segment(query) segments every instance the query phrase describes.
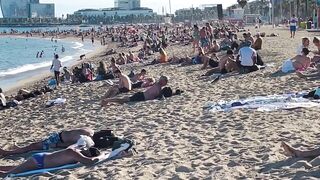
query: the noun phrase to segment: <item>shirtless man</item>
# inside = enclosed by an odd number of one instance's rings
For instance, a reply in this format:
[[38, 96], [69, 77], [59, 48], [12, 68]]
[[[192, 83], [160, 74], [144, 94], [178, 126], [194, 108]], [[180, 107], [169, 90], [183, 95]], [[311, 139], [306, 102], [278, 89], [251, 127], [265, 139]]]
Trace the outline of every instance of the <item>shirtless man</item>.
[[17, 147], [16, 149], [12, 150], [6, 150], [0, 149], [0, 156], [7, 156], [26, 153], [31, 151], [42, 150], [48, 150], [51, 148], [65, 148], [71, 145], [76, 143], [79, 139], [81, 135], [85, 135], [91, 137], [93, 137], [94, 133], [93, 129], [85, 128], [83, 129], [78, 129], [66, 131], [62, 131], [59, 133], [56, 132], [51, 134], [45, 139], [41, 141], [33, 143], [24, 147]]
[[228, 50], [226, 55], [225, 55], [220, 58], [217, 57], [217, 58], [219, 61], [219, 66], [210, 70], [203, 75], [204, 76], [210, 76], [215, 73], [219, 73], [224, 74], [228, 73], [229, 71], [227, 68], [227, 63], [228, 65], [229, 61], [236, 61], [234, 60], [235, 58], [233, 54], [233, 51], [232, 50]]
[[112, 86], [107, 92], [103, 98], [103, 99], [107, 98], [110, 98], [115, 96], [121, 93], [126, 93], [132, 90], [132, 83], [130, 79], [127, 75], [123, 74], [119, 69], [114, 72], [115, 76], [119, 78], [119, 82], [118, 85]]
[[101, 156], [102, 155], [98, 149], [95, 148], [83, 149], [70, 148], [72, 147], [66, 149], [58, 151], [51, 153], [39, 153], [32, 155], [33, 156], [23, 163], [17, 166], [0, 166], [0, 177], [4, 177], [11, 174], [17, 174], [34, 170], [49, 168], [52, 168], [62, 166], [70, 164], [80, 163], [84, 165], [92, 165], [98, 162], [99, 160], [99, 156]]
[[139, 92], [130, 97], [128, 97], [121, 99], [106, 99], [102, 100], [101, 105], [103, 106], [107, 106], [109, 102], [110, 103], [117, 103], [121, 104], [129, 102], [138, 102], [150, 100], [153, 100], [159, 97], [161, 94], [162, 87], [166, 86], [168, 82], [168, 78], [165, 76], [161, 76], [158, 82], [156, 83], [144, 92]]
[[309, 67], [311, 63], [311, 59], [308, 56], [309, 52], [310, 52], [307, 48], [303, 48], [302, 53], [302, 55], [298, 55], [293, 58], [289, 60], [285, 61], [283, 65], [279, 71], [283, 71], [281, 72], [286, 73], [293, 71], [301, 70], [305, 70]]
[[0, 148], [0, 157], [4, 157], [12, 155], [21, 154], [26, 153], [32, 151], [40, 151], [42, 150], [47, 151], [51, 149], [52, 148], [66, 148], [77, 143], [81, 136], [86, 136], [91, 137], [95, 145], [94, 146], [94, 147], [99, 148], [108, 148], [112, 147], [113, 143], [113, 142], [121, 140], [113, 134], [111, 130], [102, 130], [95, 132], [92, 129], [88, 128], [81, 128], [83, 129], [66, 130], [59, 132], [52, 133], [45, 139], [41, 141], [36, 142], [23, 147], [17, 147], [16, 145], [15, 149], [11, 150], [4, 150]]

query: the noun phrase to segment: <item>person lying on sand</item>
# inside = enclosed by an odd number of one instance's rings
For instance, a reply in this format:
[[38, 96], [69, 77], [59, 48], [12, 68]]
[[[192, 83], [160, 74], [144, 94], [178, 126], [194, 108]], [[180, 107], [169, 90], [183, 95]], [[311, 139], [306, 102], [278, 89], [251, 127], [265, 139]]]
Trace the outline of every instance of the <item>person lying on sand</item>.
[[298, 77], [307, 79], [310, 78], [320, 78], [320, 64], [319, 64], [315, 67], [317, 68], [317, 72], [309, 74], [303, 74], [302, 72], [296, 71], [296, 73]]
[[109, 102], [110, 103], [119, 103], [121, 104], [129, 102], [138, 102], [142, 101], [153, 100], [160, 96], [161, 94], [162, 87], [166, 86], [168, 82], [168, 78], [165, 76], [161, 76], [158, 82], [156, 83], [144, 92], [139, 92], [130, 97], [128, 97], [121, 99], [116, 99], [104, 98], [101, 103], [102, 106], [107, 106]]
[[292, 157], [299, 158], [314, 158], [320, 156], [320, 148], [310, 149], [312, 150], [301, 150], [294, 148], [288, 144], [284, 142], [283, 141], [281, 145], [284, 151], [285, 151], [285, 155]]
[[115, 85], [110, 88], [105, 95], [104, 98], [110, 98], [115, 96], [121, 93], [126, 93], [132, 90], [132, 83], [129, 77], [121, 72], [120, 70], [116, 70], [114, 74], [115, 74], [115, 76], [119, 78], [119, 82], [118, 85]]
[[308, 56], [309, 52], [310, 52], [307, 48], [303, 48], [302, 51], [302, 55], [298, 55], [291, 59], [285, 61], [282, 66], [281, 69], [278, 70], [278, 72], [288, 73], [294, 71], [303, 71], [310, 67], [311, 61], [311, 60]]
[[46, 138], [41, 141], [35, 142], [26, 146], [22, 147], [20, 147], [16, 146], [15, 149], [11, 150], [5, 150], [0, 148], [0, 156], [4, 157], [14, 155], [26, 153], [33, 151], [49, 150], [52, 148], [65, 148], [69, 147], [69, 146], [77, 143], [77, 142], [81, 137], [82, 136], [86, 136], [91, 137], [95, 144], [94, 147], [101, 148], [109, 148], [112, 144], [113, 141], [117, 141], [118, 139], [119, 138], [115, 137], [111, 130], [103, 130], [95, 132], [95, 131], [89, 128], [81, 128], [83, 129], [65, 130], [61, 131], [52, 133]]
[[88, 149], [84, 148], [80, 149], [73, 148], [69, 148], [51, 153], [38, 153], [33, 155], [27, 160], [21, 164], [17, 166], [0, 166], [0, 176], [5, 177], [11, 174], [17, 174], [34, 170], [57, 167], [66, 165], [71, 164], [80, 163], [84, 165], [93, 165], [99, 161], [99, 156], [102, 155], [98, 149], [92, 147]]
[[210, 76], [215, 73], [218, 73], [225, 74], [232, 70], [228, 70], [227, 68], [227, 64], [228, 64], [230, 60], [234, 62], [235, 60], [235, 56], [234, 58], [233, 51], [231, 50], [227, 50], [227, 51], [226, 55], [225, 55], [220, 58], [217, 57], [217, 58], [219, 61], [218, 67], [216, 67], [210, 70], [203, 75], [206, 76]]

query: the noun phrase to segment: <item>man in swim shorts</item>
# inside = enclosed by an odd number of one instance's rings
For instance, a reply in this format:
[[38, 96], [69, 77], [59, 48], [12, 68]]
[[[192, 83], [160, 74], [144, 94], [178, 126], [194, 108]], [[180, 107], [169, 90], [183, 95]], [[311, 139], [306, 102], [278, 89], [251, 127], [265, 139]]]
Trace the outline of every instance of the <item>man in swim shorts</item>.
[[95, 147], [102, 148], [101, 146], [104, 146], [103, 141], [101, 141], [100, 137], [107, 137], [115, 136], [108, 130], [103, 130], [96, 132], [93, 130], [89, 128], [82, 128], [84, 129], [66, 130], [62, 131], [58, 133], [52, 133], [46, 138], [41, 141], [39, 141], [23, 147], [16, 147], [15, 149], [11, 150], [5, 150], [0, 148], [0, 156], [7, 156], [26, 153], [31, 151], [42, 150], [46, 150], [46, 151], [52, 148], [66, 148], [76, 143], [81, 137], [81, 135], [91, 137], [95, 143]]
[[122, 99], [103, 99], [101, 103], [102, 106], [105, 106], [109, 104], [107, 103], [121, 103], [134, 102], [138, 102], [150, 100], [153, 100], [159, 97], [161, 94], [162, 87], [166, 86], [168, 82], [168, 78], [165, 76], [161, 76], [158, 82], [156, 83], [144, 92], [138, 92], [133, 95], [134, 96], [124, 98]]
[[101, 156], [102, 155], [98, 149], [94, 148], [85, 149], [87, 148], [80, 149], [70, 148], [69, 148], [59, 151], [58, 151], [51, 153], [39, 153], [35, 154], [26, 161], [23, 163], [17, 166], [0, 166], [0, 177], [4, 177], [11, 174], [17, 174], [30, 171], [42, 169], [47, 168], [52, 168], [66, 165], [71, 164], [80, 163], [84, 165], [92, 165], [98, 162], [99, 160], [99, 156]]

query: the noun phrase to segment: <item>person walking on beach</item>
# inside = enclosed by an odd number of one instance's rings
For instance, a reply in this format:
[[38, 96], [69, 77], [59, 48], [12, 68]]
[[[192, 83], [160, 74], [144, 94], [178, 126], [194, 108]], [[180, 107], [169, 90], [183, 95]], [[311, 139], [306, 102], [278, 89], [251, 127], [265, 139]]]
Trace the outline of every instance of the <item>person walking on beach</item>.
[[291, 19], [290, 20], [289, 24], [290, 22], [290, 28], [291, 38], [294, 38], [295, 36], [297, 26], [298, 20], [295, 16], [295, 14], [293, 14]]
[[62, 66], [61, 61], [59, 59], [59, 55], [57, 54], [54, 55], [54, 60], [52, 62], [51, 70], [55, 71], [54, 72], [54, 74], [57, 84], [57, 86], [59, 86], [60, 78], [60, 69]]

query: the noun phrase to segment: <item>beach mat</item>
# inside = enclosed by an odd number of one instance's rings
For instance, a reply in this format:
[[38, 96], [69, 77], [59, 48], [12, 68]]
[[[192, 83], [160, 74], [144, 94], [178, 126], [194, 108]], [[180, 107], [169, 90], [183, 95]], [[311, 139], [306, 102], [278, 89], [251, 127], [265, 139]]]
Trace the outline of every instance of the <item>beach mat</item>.
[[[17, 174], [12, 174], [8, 175], [9, 178], [24, 177], [35, 175], [39, 175], [47, 173], [53, 173], [60, 170], [69, 169], [74, 169], [83, 166], [85, 166], [79, 163], [75, 163], [77, 164], [70, 164], [58, 167], [42, 169], [35, 170]], [[92, 166], [94, 166], [108, 161], [118, 159], [122, 157], [119, 155], [121, 151], [130, 147], [131, 145], [127, 143], [126, 143], [122, 145], [121, 148], [114, 150], [116, 151], [107, 152], [103, 152], [103, 154], [100, 158], [99, 156], [99, 161]]]
[[233, 110], [240, 109], [251, 109], [259, 111], [266, 112], [281, 110], [291, 110], [299, 108], [305, 108], [320, 107], [320, 100], [312, 100], [306, 99], [302, 97], [306, 93], [301, 93], [297, 94], [288, 94], [280, 95], [258, 96], [244, 99], [229, 101], [210, 102], [206, 104], [203, 108], [210, 112], [229, 112]]

